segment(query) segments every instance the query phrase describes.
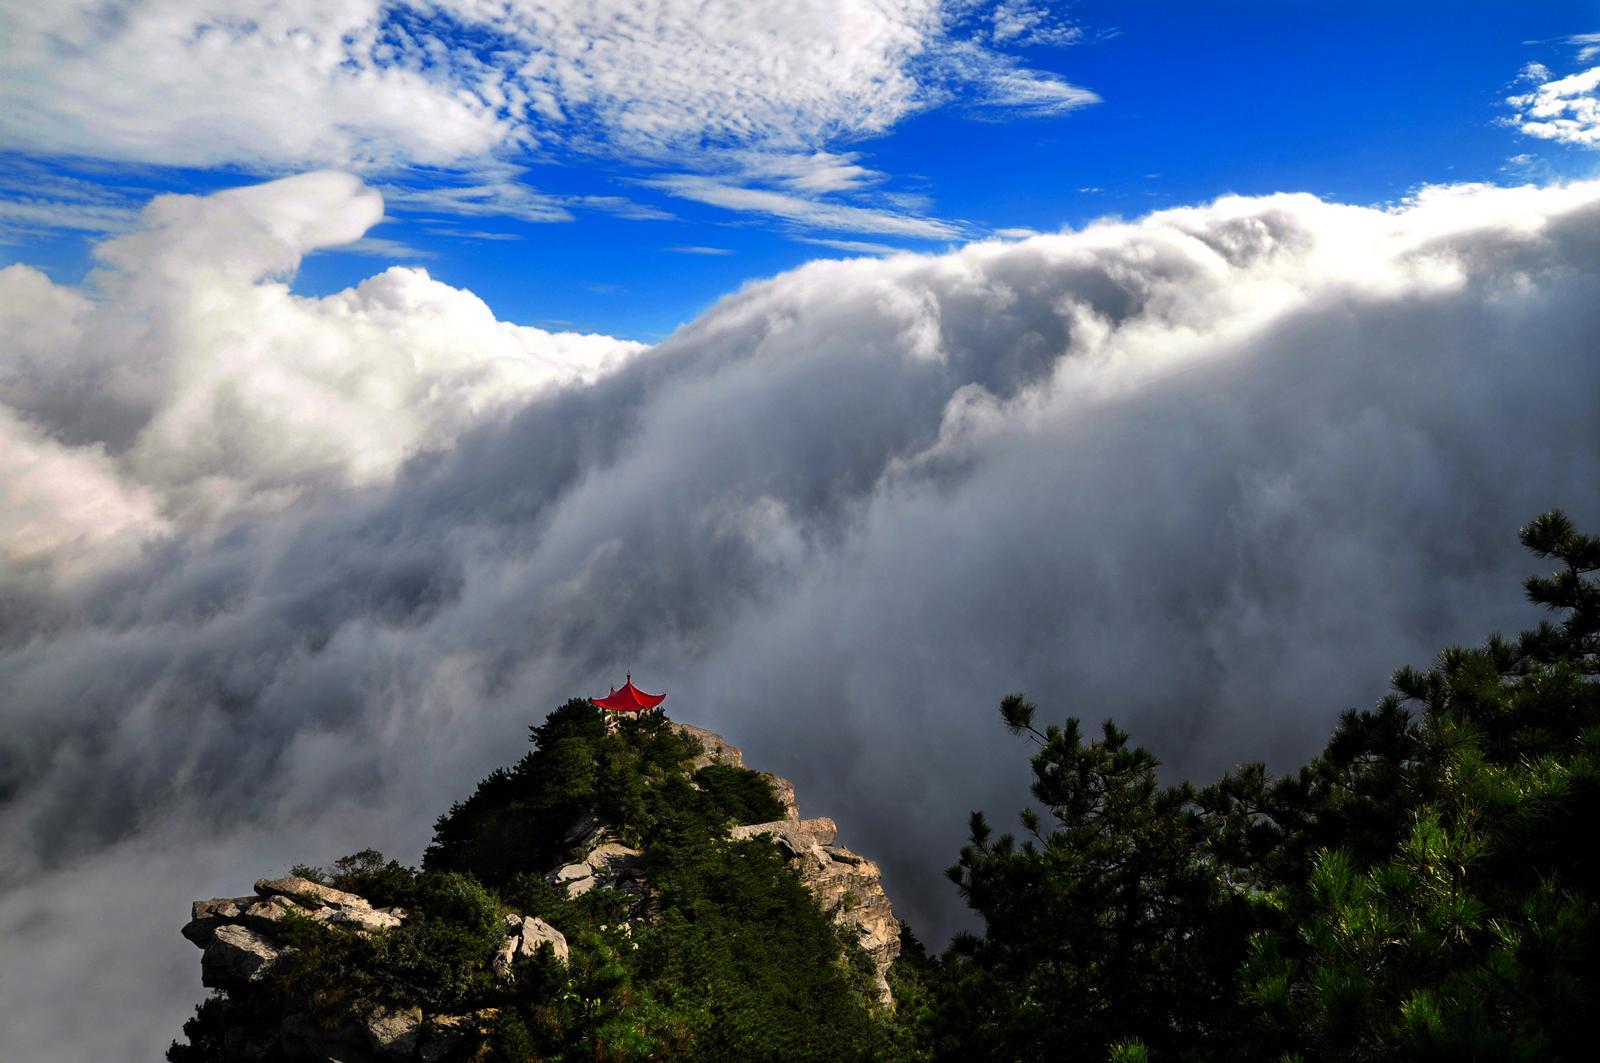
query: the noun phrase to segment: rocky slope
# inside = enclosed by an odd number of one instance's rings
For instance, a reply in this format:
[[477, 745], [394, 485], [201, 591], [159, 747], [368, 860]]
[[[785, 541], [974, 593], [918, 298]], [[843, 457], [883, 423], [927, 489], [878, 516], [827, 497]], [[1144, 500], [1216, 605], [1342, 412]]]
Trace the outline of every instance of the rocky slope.
[[[409, 913], [400, 907], [377, 907], [363, 897], [297, 876], [257, 880], [253, 895], [195, 901], [183, 935], [202, 950], [202, 983], [229, 994], [256, 992], [295, 951], [282, 932], [290, 916], [347, 929], [363, 936], [382, 934], [404, 924]], [[732, 839], [767, 839], [797, 875], [825, 915], [860, 945], [872, 964], [880, 1007], [894, 1008], [886, 973], [900, 952], [900, 924], [883, 889], [877, 864], [836, 843], [837, 827], [831, 818], [801, 819], [793, 785], [769, 774], [765, 777], [786, 814], [784, 819], [731, 827]], [[457, 1056], [482, 1015], [422, 1015], [419, 1010], [382, 1007], [332, 1028], [308, 1021], [289, 1006], [276, 1025], [237, 1033], [231, 1050], [244, 1059], [324, 1059], [354, 1063], [392, 1059], [448, 1060]], [[545, 879], [571, 899], [602, 888], [631, 898], [629, 920], [659, 919], [659, 903], [643, 870], [643, 854], [618, 840], [592, 816], [582, 816], [564, 834], [570, 859], [550, 869]], [[496, 978], [511, 979], [515, 960], [548, 945], [556, 961], [566, 962], [569, 943], [560, 931], [537, 917], [504, 913], [504, 941], [487, 963]], [[743, 769], [743, 753], [715, 733], [688, 725], [673, 725], [704, 747], [693, 768], [719, 763]]]

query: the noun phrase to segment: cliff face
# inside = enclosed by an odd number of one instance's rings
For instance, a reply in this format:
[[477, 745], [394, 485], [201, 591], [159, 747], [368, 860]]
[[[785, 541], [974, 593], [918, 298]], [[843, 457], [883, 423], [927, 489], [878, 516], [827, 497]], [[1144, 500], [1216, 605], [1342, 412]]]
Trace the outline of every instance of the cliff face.
[[[360, 895], [297, 876], [257, 880], [253, 895], [195, 901], [183, 935], [202, 950], [202, 983], [230, 995], [260, 1000], [296, 952], [294, 928], [306, 922], [341, 928], [369, 941], [405, 925], [412, 915], [399, 906], [379, 907]], [[808, 891], [823, 914], [861, 948], [872, 966], [878, 1008], [894, 1008], [887, 975], [900, 950], [900, 924], [883, 889], [877, 864], [836, 843], [837, 827], [831, 818], [801, 818], [794, 787], [784, 779], [764, 774], [786, 818], [731, 827], [731, 840], [767, 840]], [[274, 995], [284, 1003], [272, 1021], [232, 1029], [226, 1058], [270, 1060], [360, 1060], [415, 1059], [442, 1061], [470, 1058], [475, 1034], [487, 1030], [485, 1013], [424, 1015], [418, 1007], [369, 1006], [330, 1025], [325, 1015], [314, 1022], [297, 1009], [292, 990]], [[612, 927], [621, 931], [662, 919], [661, 900], [645, 872], [645, 853], [628, 845], [593, 815], [582, 815], [561, 836], [568, 858], [547, 871], [545, 881], [573, 902], [595, 890], [613, 891], [627, 920]], [[518, 957], [534, 956], [547, 946], [549, 958], [564, 965], [570, 951], [564, 934], [541, 918], [502, 910], [503, 940], [498, 950], [484, 957], [486, 976], [510, 982]], [[711, 731], [675, 723], [674, 729], [698, 742], [703, 751], [692, 761], [692, 771], [718, 764], [744, 769], [743, 753]]]

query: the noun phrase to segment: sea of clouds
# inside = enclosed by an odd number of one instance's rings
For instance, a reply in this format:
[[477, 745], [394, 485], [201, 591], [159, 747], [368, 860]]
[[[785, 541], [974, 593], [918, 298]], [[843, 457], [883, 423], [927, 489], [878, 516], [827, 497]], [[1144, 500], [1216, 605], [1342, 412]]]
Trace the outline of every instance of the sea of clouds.
[[1550, 505], [1600, 525], [1600, 186], [1431, 188], [1390, 209], [1331, 204], [1303, 194], [1237, 199], [943, 254], [815, 263], [738, 291], [657, 347], [507, 324], [474, 295], [400, 266], [325, 298], [296, 294], [290, 281], [304, 255], [357, 239], [383, 216], [381, 195], [348, 174], [315, 173], [210, 196], [154, 199], [135, 230], [100, 245], [100, 270], [79, 290], [23, 265], [0, 270], [0, 889], [0, 1060], [155, 1059], [200, 994], [197, 952], [177, 935], [191, 898], [245, 892], [255, 877], [373, 845], [415, 861], [438, 813], [524, 749], [525, 727], [570, 696], [602, 691], [627, 669], [677, 717], [723, 731], [757, 765], [794, 779], [806, 814], [838, 817], [843, 841], [881, 861], [898, 911], [935, 944], [963, 920], [959, 899], [937, 872], [955, 858], [972, 807], [1006, 823], [1025, 798], [1027, 750], [997, 723], [999, 697], [1025, 690], [1048, 718], [1115, 716], [1180, 775], [1202, 778], [1249, 758], [1287, 769], [1318, 748], [1338, 711], [1376, 698], [1392, 668], [1534, 618], [1517, 588], [1531, 564], [1514, 543], [1518, 524]]

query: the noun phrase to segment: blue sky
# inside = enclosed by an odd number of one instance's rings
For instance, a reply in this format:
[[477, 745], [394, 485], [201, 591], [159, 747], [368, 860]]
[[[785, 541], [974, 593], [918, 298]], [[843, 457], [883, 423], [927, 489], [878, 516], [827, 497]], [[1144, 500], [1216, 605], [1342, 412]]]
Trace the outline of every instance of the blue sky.
[[[10, 220], [0, 262], [26, 262], [74, 284], [88, 272], [92, 244], [123, 225], [152, 192], [202, 192], [311, 168], [351, 169], [387, 193], [388, 216], [355, 251], [331, 250], [307, 259], [294, 282], [299, 292], [331, 292], [398, 262], [480, 295], [505, 320], [655, 341], [742, 283], [821, 257], [897, 248], [926, 251], [1018, 229], [1050, 230], [1238, 193], [1301, 191], [1358, 203], [1389, 203], [1430, 182], [1541, 180], [1591, 174], [1594, 158], [1581, 138], [1527, 136], [1507, 98], [1589, 67], [1581, 35], [1600, 25], [1596, 4], [1170, 3], [1031, 5], [1014, 2], [936, 10], [905, 4], [909, 38], [786, 98], [764, 48], [803, 59], [819, 28], [802, 26], [788, 42], [784, 20], [704, 42], [712, 78], [754, 78], [753, 94], [700, 103], [693, 85], [658, 117], [667, 134], [628, 125], [661, 89], [648, 74], [597, 103], [565, 101], [561, 119], [514, 118], [512, 133], [472, 142], [462, 116], [387, 114], [342, 114], [324, 88], [330, 114], [306, 114], [298, 129], [290, 84], [280, 94], [206, 82], [218, 69], [196, 59], [186, 90], [224, 103], [187, 125], [171, 83], [151, 83], [148, 107], [171, 113], [172, 127], [131, 144], [124, 130], [139, 123], [139, 87], [113, 83], [70, 100], [39, 66], [12, 76], [17, 111], [0, 125], [5, 194], [44, 208]], [[505, 56], [539, 49], [538, 30], [423, 16], [372, 4], [375, 32], [432, 36], [465, 74], [434, 58], [414, 64], [425, 76], [484, 89], [473, 62], [506, 68]], [[799, 211], [842, 206], [854, 216], [787, 216], [724, 201], [728, 190], [782, 195]], [[69, 40], [76, 25], [17, 13], [11, 47], [26, 47], [29, 32]], [[490, 184], [501, 191], [466, 208], [428, 195], [443, 188]], [[360, 143], [301, 143], [297, 133], [320, 123], [368, 137]], [[133, 48], [83, 30], [77, 57], [114, 69], [93, 47]], [[245, 22], [230, 31], [233, 47], [270, 37], [269, 26]], [[185, 42], [218, 31], [200, 2]], [[241, 135], [209, 150], [205, 122]], [[884, 88], [882, 71], [906, 73], [914, 85]], [[376, 70], [406, 68], [407, 60], [373, 54]], [[1019, 70], [1046, 94], [1005, 85]], [[297, 0], [309, 27], [319, 0]], [[284, 52], [266, 57], [272, 71], [295, 59]], [[505, 197], [506, 186], [528, 191], [526, 203]]]

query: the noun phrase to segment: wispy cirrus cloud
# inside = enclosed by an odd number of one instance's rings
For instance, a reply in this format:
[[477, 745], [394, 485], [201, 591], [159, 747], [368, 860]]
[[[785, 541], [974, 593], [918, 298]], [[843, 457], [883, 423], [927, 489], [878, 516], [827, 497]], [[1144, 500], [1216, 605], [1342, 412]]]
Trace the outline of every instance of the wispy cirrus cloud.
[[567, 202], [573, 206], [610, 214], [629, 220], [644, 221], [665, 221], [676, 220], [676, 215], [669, 211], [652, 205], [639, 203], [625, 197], [613, 195], [584, 195], [569, 198]]
[[764, 216], [814, 230], [889, 235], [928, 240], [956, 239], [964, 231], [958, 223], [887, 209], [879, 209], [729, 182], [725, 179], [695, 174], [670, 174], [648, 179], [644, 183], [678, 197], [733, 211]]
[[485, 241], [519, 241], [525, 239], [521, 234], [498, 231], [492, 231], [477, 229], [464, 229], [452, 227], [435, 226], [428, 227], [426, 231], [433, 235], [444, 236], [462, 240]]
[[138, 215], [142, 205], [132, 191], [56, 172], [33, 161], [14, 156], [0, 159], [0, 242], [22, 242], [52, 231], [64, 230], [95, 233], [115, 232], [131, 227]]
[[[852, 197], [885, 181], [850, 146], [885, 133], [911, 114], [953, 104], [986, 118], [1057, 116], [1099, 100], [1095, 93], [1022, 61], [1010, 50], [1072, 43], [1079, 35], [1073, 23], [1043, 5], [1015, 0], [799, 0], [780, 6], [725, 0], [505, 0], [201, 0], [153, 5], [127, 0], [59, 0], [48, 5], [13, 5], [0, 15], [0, 150], [277, 174], [295, 168], [332, 166], [381, 176], [392, 208], [545, 222], [570, 220], [576, 210], [598, 210], [634, 220], [666, 220], [670, 211], [604, 194], [554, 196], [528, 186], [518, 162], [601, 156], [639, 172], [742, 173], [740, 184], [802, 198]], [[829, 211], [780, 208], [764, 212], [793, 224]]]
[[543, 193], [520, 180], [521, 168], [494, 164], [475, 171], [457, 171], [445, 176], [433, 174], [427, 183], [412, 182], [387, 184], [381, 187], [386, 201], [393, 209], [413, 213], [429, 213], [471, 217], [504, 217], [533, 223], [570, 222], [575, 217], [561, 197]]
[[410, 260], [432, 258], [436, 257], [436, 253], [430, 250], [414, 247], [402, 241], [388, 238], [367, 236], [352, 242], [331, 249], [343, 252], [390, 259]]
[[869, 241], [813, 237], [796, 237], [801, 242], [854, 254], [873, 255], [884, 255], [901, 253], [906, 249], [890, 245]]

